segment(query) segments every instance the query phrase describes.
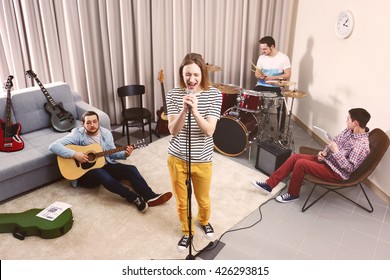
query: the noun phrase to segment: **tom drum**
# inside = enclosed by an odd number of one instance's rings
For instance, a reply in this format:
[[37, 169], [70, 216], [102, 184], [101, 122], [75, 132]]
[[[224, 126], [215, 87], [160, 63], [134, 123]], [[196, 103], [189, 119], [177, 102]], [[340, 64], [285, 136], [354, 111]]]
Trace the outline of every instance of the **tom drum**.
[[243, 111], [255, 113], [259, 112], [261, 109], [261, 102], [263, 94], [264, 93], [256, 91], [250, 90], [245, 90], [241, 92], [239, 99], [238, 107]]
[[221, 115], [223, 115], [225, 111], [232, 107], [237, 106], [237, 99], [242, 89], [239, 87], [235, 85], [225, 84], [215, 84], [214, 86], [220, 90], [222, 94], [222, 98]]

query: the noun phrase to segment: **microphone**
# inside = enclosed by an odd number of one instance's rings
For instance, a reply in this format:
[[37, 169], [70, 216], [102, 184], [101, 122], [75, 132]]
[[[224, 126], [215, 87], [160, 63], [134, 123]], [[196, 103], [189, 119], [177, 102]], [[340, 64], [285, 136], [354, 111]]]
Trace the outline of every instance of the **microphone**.
[[[194, 94], [192, 90], [187, 90], [187, 95], [193, 95]], [[188, 104], [188, 108], [191, 109], [192, 109], [190, 104], [189, 106]]]

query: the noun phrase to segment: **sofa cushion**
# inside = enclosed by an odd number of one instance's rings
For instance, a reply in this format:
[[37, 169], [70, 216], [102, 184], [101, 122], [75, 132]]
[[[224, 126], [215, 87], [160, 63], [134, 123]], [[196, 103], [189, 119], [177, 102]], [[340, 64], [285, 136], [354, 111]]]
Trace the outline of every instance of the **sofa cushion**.
[[[24, 148], [20, 151], [8, 153], [0, 153], [1, 164], [0, 173], [0, 186], [1, 182], [14, 177], [48, 165], [50, 165], [56, 162], [56, 155], [51, 152], [48, 147], [52, 142], [68, 134], [68, 132], [55, 132], [51, 127], [39, 130], [21, 136], [25, 144]], [[81, 122], [77, 121], [77, 126], [81, 126]]]
[[[39, 86], [17, 90], [12, 93], [12, 107], [16, 122], [20, 122], [22, 129], [20, 134], [23, 134], [45, 128], [51, 127], [51, 114], [45, 109], [45, 105], [48, 101]], [[58, 104], [62, 102], [64, 109], [73, 114], [74, 117], [77, 118], [77, 113], [75, 104], [71, 90], [69, 85], [62, 82], [58, 82], [44, 85], [45, 88], [54, 101], [54, 102]]]

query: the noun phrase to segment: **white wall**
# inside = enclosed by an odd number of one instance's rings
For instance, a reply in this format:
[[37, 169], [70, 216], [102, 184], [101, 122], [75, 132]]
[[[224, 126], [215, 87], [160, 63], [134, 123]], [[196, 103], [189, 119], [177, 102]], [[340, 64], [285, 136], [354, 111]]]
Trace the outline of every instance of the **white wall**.
[[[345, 121], [350, 108], [357, 107], [363, 107], [371, 113], [371, 119], [367, 126], [372, 129], [376, 127], [380, 128], [390, 135], [390, 69], [390, 18], [388, 14], [390, 7], [390, 1], [382, 0], [373, 0], [369, 1], [359, 0], [298, 0], [297, 15], [293, 39], [289, 52], [292, 62], [292, 81], [298, 82], [298, 89], [309, 94], [304, 98], [298, 99], [294, 102], [293, 114], [310, 128], [314, 125], [320, 126], [329, 131], [331, 135], [338, 134], [346, 125]], [[390, 150], [388, 150], [380, 164], [370, 179], [377, 186], [390, 196]], [[343, 10], [349, 10], [353, 13], [355, 25], [352, 35], [346, 39], [339, 39], [335, 33], [335, 23], [337, 14]]]

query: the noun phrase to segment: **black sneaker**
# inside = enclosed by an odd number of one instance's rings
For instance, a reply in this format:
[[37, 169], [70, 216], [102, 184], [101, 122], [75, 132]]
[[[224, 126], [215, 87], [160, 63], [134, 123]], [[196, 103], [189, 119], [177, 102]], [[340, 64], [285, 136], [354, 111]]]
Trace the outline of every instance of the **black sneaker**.
[[299, 196], [293, 196], [288, 193], [284, 193], [284, 194], [277, 196], [276, 199], [278, 202], [285, 203], [292, 202], [299, 199]]
[[149, 207], [157, 206], [162, 204], [168, 201], [172, 196], [172, 192], [165, 192], [167, 193], [157, 194], [152, 198], [148, 200], [147, 201]]
[[269, 193], [273, 190], [272, 189], [267, 183], [263, 182], [255, 181], [251, 181], [251, 182], [255, 187], [259, 189], [264, 190], [268, 193]]
[[212, 238], [214, 234], [214, 230], [210, 223], [206, 224], [208, 225], [201, 225], [203, 232], [204, 236], [209, 239], [211, 239]]
[[190, 239], [188, 235], [183, 235], [183, 236], [178, 243], [178, 245], [177, 250], [181, 253], [185, 251], [188, 247], [190, 243]]
[[135, 204], [137, 208], [140, 212], [145, 212], [148, 207], [148, 205], [143, 199], [141, 196], [138, 196], [133, 202], [133, 204]]

